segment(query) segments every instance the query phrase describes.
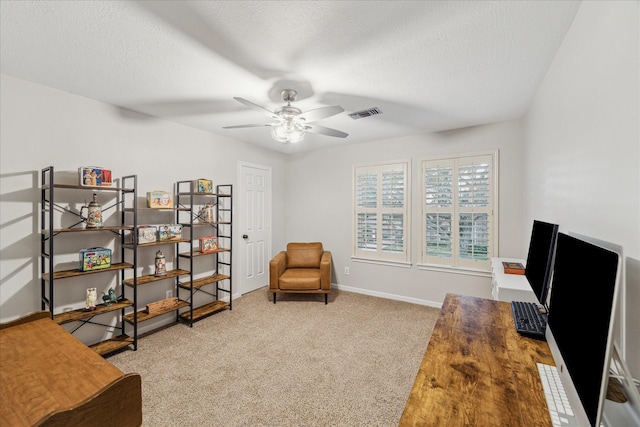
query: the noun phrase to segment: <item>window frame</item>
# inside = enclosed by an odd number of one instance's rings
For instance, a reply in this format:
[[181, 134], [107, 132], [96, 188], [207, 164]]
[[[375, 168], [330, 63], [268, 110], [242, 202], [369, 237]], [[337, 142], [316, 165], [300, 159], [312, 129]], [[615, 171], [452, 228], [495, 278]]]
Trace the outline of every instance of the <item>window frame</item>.
[[[420, 235], [421, 237], [419, 266], [422, 268], [449, 271], [485, 272], [491, 270], [491, 258], [497, 256], [498, 252], [499, 232], [498, 224], [499, 200], [499, 150], [488, 151], [424, 158], [419, 160]], [[483, 261], [464, 259], [460, 255], [460, 236], [459, 217], [461, 210], [458, 201], [458, 184], [460, 163], [467, 164], [474, 159], [482, 159], [485, 158], [491, 161], [489, 173], [489, 202], [487, 208], [466, 208], [463, 212], [474, 212], [487, 213], [489, 218], [488, 223], [489, 229], [487, 259]], [[426, 169], [437, 163], [453, 165], [452, 184], [452, 203], [450, 209], [441, 208], [427, 209], [425, 174]], [[427, 255], [427, 234], [426, 218], [427, 212], [442, 212], [451, 214], [452, 244], [452, 256], [447, 258]]]
[[[397, 160], [393, 161], [374, 162], [366, 164], [354, 165], [352, 169], [352, 205], [353, 209], [352, 226], [352, 259], [359, 261], [401, 266], [411, 266], [411, 183], [412, 179], [411, 172], [411, 160]], [[361, 250], [358, 245], [359, 237], [358, 219], [360, 214], [371, 214], [376, 213], [376, 236], [382, 236], [383, 221], [381, 219], [384, 214], [400, 214], [404, 217], [402, 226], [403, 234], [403, 249], [401, 253], [395, 253], [387, 252], [382, 249], [383, 240], [377, 237], [376, 244], [376, 249]], [[383, 202], [383, 172], [402, 169], [404, 182], [403, 207], [384, 207]], [[376, 187], [376, 208], [359, 207], [358, 200], [359, 189], [358, 182], [358, 177], [367, 173], [373, 173], [377, 176]]]

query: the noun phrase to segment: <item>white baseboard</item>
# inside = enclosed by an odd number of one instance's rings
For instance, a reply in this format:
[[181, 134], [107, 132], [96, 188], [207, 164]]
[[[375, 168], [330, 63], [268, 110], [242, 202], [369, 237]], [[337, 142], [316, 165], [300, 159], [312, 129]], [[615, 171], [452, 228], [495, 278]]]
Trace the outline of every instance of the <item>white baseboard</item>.
[[414, 298], [397, 295], [388, 293], [372, 291], [368, 290], [364, 290], [360, 288], [351, 287], [342, 285], [332, 284], [332, 286], [344, 291], [358, 293], [371, 296], [406, 302], [438, 308], [442, 308], [442, 303], [438, 302]]
[[[397, 295], [388, 293], [366, 290], [359, 288], [351, 287], [332, 283], [332, 287], [348, 292], [352, 292], [377, 297], [406, 302], [421, 305], [437, 308], [441, 308], [443, 303], [438, 302], [414, 298]], [[233, 295], [233, 301], [241, 297], [241, 293], [238, 293]], [[226, 300], [228, 300], [227, 296]]]

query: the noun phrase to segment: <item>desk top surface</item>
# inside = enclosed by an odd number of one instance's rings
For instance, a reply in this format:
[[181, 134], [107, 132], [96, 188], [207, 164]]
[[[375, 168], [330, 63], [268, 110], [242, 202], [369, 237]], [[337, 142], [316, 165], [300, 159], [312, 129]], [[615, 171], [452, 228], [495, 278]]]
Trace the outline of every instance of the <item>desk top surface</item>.
[[2, 402], [0, 410], [0, 424], [8, 426], [33, 425], [52, 411], [73, 406], [96, 393], [107, 384], [123, 376], [123, 372], [108, 362], [49, 318], [44, 318], [0, 330], [0, 395]]
[[514, 329], [510, 303], [466, 296], [448, 294], [445, 300], [402, 416], [400, 426], [436, 425], [441, 426], [551, 426], [544, 394], [537, 369], [536, 362], [555, 365], [548, 346], [546, 342], [520, 336]]

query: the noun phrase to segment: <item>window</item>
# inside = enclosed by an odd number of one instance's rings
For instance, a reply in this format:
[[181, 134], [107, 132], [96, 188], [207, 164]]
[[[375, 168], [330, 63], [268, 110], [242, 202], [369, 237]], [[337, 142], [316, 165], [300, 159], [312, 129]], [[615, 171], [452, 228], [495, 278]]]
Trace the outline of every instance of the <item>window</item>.
[[497, 221], [494, 214], [496, 212], [497, 152], [489, 154], [481, 154], [422, 161], [421, 173], [422, 187], [422, 263], [441, 266], [480, 269], [490, 269], [490, 260], [496, 250], [497, 234]]
[[408, 237], [409, 217], [409, 161], [399, 163], [387, 163], [354, 167], [354, 204], [355, 208], [354, 229], [354, 245], [353, 256], [373, 260], [403, 262], [409, 262], [409, 246]]

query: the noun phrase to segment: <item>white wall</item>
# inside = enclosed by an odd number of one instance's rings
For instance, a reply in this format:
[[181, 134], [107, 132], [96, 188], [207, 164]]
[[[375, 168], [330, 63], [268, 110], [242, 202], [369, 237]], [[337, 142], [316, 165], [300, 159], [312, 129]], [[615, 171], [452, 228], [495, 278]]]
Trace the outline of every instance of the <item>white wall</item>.
[[583, 2], [565, 39], [539, 89], [526, 119], [525, 170], [526, 222], [539, 218], [560, 224], [561, 232], [574, 232], [623, 246], [627, 304], [626, 321], [627, 360], [631, 365], [636, 377], [640, 377], [640, 274], [640, 161], [639, 58], [639, 1], [605, 2]]
[[[113, 106], [3, 75], [1, 79], [0, 138], [1, 165], [0, 186], [1, 193], [0, 214], [1, 221], [0, 258], [0, 319], [8, 320], [40, 309], [39, 255], [40, 251], [39, 209], [40, 199], [40, 169], [53, 165], [57, 176], [76, 184], [78, 166], [96, 165], [112, 169], [114, 179], [124, 175], [138, 174], [138, 197], [152, 190], [164, 190], [172, 192], [175, 181], [209, 177], [216, 184], [233, 184], [237, 192], [238, 161], [242, 161], [271, 167], [274, 201], [284, 200], [285, 156], [231, 139], [130, 112], [124, 113]], [[283, 203], [274, 203], [274, 217], [282, 217], [284, 209]], [[273, 230], [274, 239], [280, 242], [285, 230], [281, 225]], [[242, 205], [241, 200], [236, 196], [234, 216], [236, 220]], [[234, 265], [236, 278], [240, 267]], [[234, 232], [239, 232], [240, 227], [234, 227]], [[240, 250], [236, 243], [234, 251]]]
[[[523, 221], [522, 174], [521, 170], [523, 146], [521, 121], [511, 121], [503, 123], [356, 145], [350, 145], [291, 156], [287, 162], [288, 199], [286, 236], [288, 240], [307, 241], [322, 241], [326, 249], [332, 251], [334, 266], [334, 282], [346, 289], [431, 305], [439, 306], [448, 292], [490, 297], [490, 279], [487, 274], [483, 276], [446, 273], [418, 269], [415, 264], [420, 258], [420, 231], [419, 161], [424, 158], [449, 154], [460, 154], [499, 149], [500, 161], [500, 255], [512, 257], [526, 257], [528, 233], [522, 233]], [[351, 261], [352, 249], [352, 165], [381, 161], [410, 159], [412, 163], [412, 260], [411, 268], [378, 265]], [[344, 267], [349, 267], [350, 275], [344, 275]], [[360, 125], [368, 125], [365, 118]]]
[[[123, 112], [112, 106], [7, 76], [2, 76], [1, 109], [2, 190], [0, 207], [2, 216], [0, 319], [9, 319], [40, 309], [39, 292], [39, 171], [50, 164], [74, 183], [77, 168], [82, 165], [100, 165], [112, 169], [114, 177], [130, 174], [138, 174], [140, 196], [151, 190], [172, 190], [175, 181], [200, 177], [210, 178], [219, 183], [237, 183], [237, 161], [271, 166], [273, 173], [273, 254], [282, 249], [289, 240], [322, 240], [334, 253], [335, 269], [333, 282], [352, 290], [438, 306], [448, 291], [490, 297], [490, 279], [486, 276], [459, 275], [420, 270], [414, 267], [406, 269], [351, 262], [351, 165], [382, 159], [411, 158], [414, 163], [426, 156], [500, 149], [500, 185], [502, 189], [500, 223], [503, 235], [500, 241], [501, 254], [508, 256], [524, 256], [526, 236], [522, 233], [522, 182], [521, 169], [523, 148], [521, 122], [517, 121], [367, 144], [330, 149], [287, 157], [240, 142], [131, 112]], [[418, 260], [419, 248], [418, 239], [413, 240], [413, 261]], [[163, 297], [164, 289], [159, 289], [147, 302]], [[419, 230], [419, 216], [414, 214], [413, 229]], [[344, 266], [351, 266], [351, 276], [343, 276]], [[242, 204], [235, 198], [236, 215]], [[414, 185], [414, 198], [417, 202], [418, 185]], [[143, 331], [156, 326], [143, 324]], [[141, 265], [153, 263], [150, 256]], [[413, 178], [417, 180], [417, 170], [414, 164]]]
[[[114, 107], [2, 75], [0, 95], [0, 193], [0, 319], [8, 319], [39, 309], [39, 169], [51, 165], [62, 171], [74, 171], [81, 165], [97, 164], [112, 168], [115, 176], [138, 173], [141, 192], [172, 187], [175, 180], [210, 177], [215, 181], [236, 184], [238, 160], [272, 167], [273, 175], [273, 254], [282, 249], [288, 240], [321, 240], [333, 253], [335, 265], [333, 282], [347, 289], [428, 304], [439, 304], [448, 291], [489, 297], [489, 278], [428, 271], [351, 262], [352, 165], [379, 160], [412, 159], [414, 182], [417, 172], [417, 161], [422, 157], [500, 149], [500, 256], [525, 258], [531, 222], [535, 217], [559, 223], [562, 231], [572, 231], [621, 244], [625, 247], [628, 306], [628, 355], [640, 355], [640, 316], [635, 308], [640, 305], [640, 144], [638, 96], [638, 2], [584, 2], [534, 101], [525, 120], [335, 148], [285, 157], [229, 139], [161, 120], [123, 115]], [[414, 233], [412, 261], [417, 262], [419, 243]], [[419, 230], [417, 214], [413, 216], [412, 230]], [[640, 377], [640, 359], [632, 366]], [[413, 202], [417, 204], [417, 185], [413, 186]], [[344, 276], [344, 266], [350, 267], [350, 276]], [[241, 205], [236, 197], [236, 214]]]

